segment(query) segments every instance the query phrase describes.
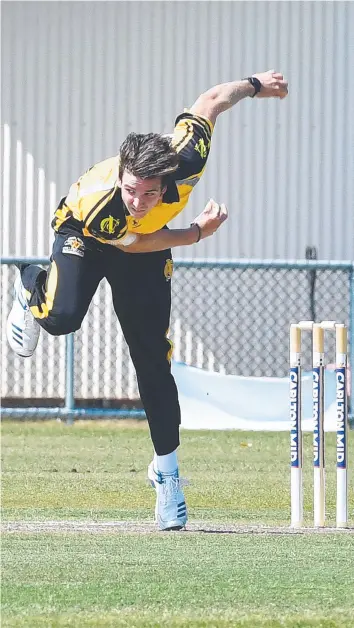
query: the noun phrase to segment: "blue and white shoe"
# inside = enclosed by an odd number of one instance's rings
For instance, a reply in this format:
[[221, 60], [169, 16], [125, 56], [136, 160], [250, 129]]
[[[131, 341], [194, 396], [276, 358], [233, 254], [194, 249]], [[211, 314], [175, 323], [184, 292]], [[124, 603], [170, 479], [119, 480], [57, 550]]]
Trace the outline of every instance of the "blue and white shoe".
[[14, 301], [9, 315], [7, 321], [7, 335], [8, 343], [15, 353], [22, 357], [30, 357], [34, 352], [38, 342], [40, 331], [40, 327], [38, 323], [31, 312], [26, 299], [26, 292], [21, 280], [20, 274], [15, 280], [14, 289]]
[[187, 522], [187, 510], [184, 495], [180, 483], [179, 473], [177, 468], [172, 474], [164, 473], [155, 470], [153, 466], [153, 462], [151, 462], [148, 468], [148, 477], [152, 486], [156, 491], [156, 496], [155, 519], [160, 530], [179, 530], [184, 528]]

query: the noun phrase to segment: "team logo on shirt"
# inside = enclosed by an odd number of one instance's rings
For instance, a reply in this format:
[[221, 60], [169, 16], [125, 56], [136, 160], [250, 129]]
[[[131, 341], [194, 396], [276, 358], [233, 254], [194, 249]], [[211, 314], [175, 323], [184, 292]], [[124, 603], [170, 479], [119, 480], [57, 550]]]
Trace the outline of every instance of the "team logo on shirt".
[[85, 247], [84, 243], [81, 238], [75, 236], [71, 236], [65, 240], [62, 250], [63, 253], [68, 254], [75, 255], [80, 257], [84, 257]]
[[202, 159], [205, 159], [206, 158], [208, 153], [208, 149], [210, 148], [210, 141], [208, 142], [208, 146], [206, 146], [203, 138], [200, 138], [198, 142], [196, 143], [194, 148], [200, 155]]
[[100, 231], [104, 233], [111, 234], [109, 235], [115, 234], [118, 229], [120, 222], [120, 220], [113, 217], [113, 216], [109, 215], [109, 217], [103, 219], [100, 223]]
[[166, 279], [166, 281], [170, 281], [172, 277], [173, 271], [173, 260], [171, 259], [167, 259], [165, 264], [164, 271], [164, 275]]

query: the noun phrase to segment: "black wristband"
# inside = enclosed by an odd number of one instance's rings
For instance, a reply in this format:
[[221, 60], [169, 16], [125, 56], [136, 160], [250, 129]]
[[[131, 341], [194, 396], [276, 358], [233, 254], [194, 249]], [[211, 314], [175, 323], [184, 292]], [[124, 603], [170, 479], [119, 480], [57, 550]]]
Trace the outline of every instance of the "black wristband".
[[250, 97], [254, 98], [256, 95], [256, 94], [260, 92], [262, 85], [258, 78], [251, 76], [253, 77], [247, 77], [244, 79], [242, 80], [248, 80], [250, 84], [254, 87], [255, 91], [255, 93]]
[[198, 243], [200, 241], [202, 233], [201, 231], [201, 227], [196, 223], [194, 222], [190, 224], [191, 227], [196, 226], [198, 229], [198, 237], [195, 243]]

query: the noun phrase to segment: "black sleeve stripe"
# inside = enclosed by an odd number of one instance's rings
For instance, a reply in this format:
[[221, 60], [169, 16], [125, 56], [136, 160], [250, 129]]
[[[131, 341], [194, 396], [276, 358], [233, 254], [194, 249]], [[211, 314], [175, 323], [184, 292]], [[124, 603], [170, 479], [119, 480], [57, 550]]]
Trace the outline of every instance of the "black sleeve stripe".
[[109, 192], [104, 195], [95, 205], [88, 213], [84, 221], [84, 226], [87, 227], [93, 219], [93, 217], [91, 218], [93, 214], [106, 199], [111, 195], [114, 188], [113, 188], [109, 190]]
[[193, 136], [193, 128], [191, 124], [187, 122], [186, 127], [186, 131], [184, 135], [181, 139], [174, 147], [177, 153], [179, 153], [189, 141]]
[[205, 139], [209, 142], [211, 141], [211, 135], [209, 127], [205, 127], [204, 125], [200, 124], [199, 119], [198, 121], [194, 119], [193, 121], [193, 125], [196, 127], [197, 125], [200, 129], [201, 128], [205, 135]]
[[207, 133], [211, 136], [213, 129], [211, 123], [205, 118], [199, 116], [195, 114], [190, 114], [192, 115], [194, 120], [199, 122], [203, 127]]
[[190, 121], [193, 125], [193, 123], [198, 123], [203, 129], [205, 133], [211, 137], [213, 130], [213, 125], [208, 119], [189, 112], [184, 112], [177, 117], [175, 124], [176, 126], [180, 120]]

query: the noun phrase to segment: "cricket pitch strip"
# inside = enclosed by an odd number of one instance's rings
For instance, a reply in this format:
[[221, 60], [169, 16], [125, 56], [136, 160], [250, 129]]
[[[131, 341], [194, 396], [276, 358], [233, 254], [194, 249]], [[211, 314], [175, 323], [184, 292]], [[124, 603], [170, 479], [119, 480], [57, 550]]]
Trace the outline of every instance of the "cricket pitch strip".
[[[19, 521], [3, 523], [0, 530], [5, 533], [87, 533], [92, 534], [113, 533], [153, 534], [151, 533], [168, 534], [158, 530], [155, 523], [150, 521], [141, 522], [131, 521], [107, 521], [103, 522], [93, 521], [81, 521], [60, 520], [56, 521]], [[354, 528], [348, 528], [338, 529], [333, 527], [315, 528], [306, 527], [297, 529], [293, 529], [285, 526], [268, 526], [240, 524], [230, 524], [195, 521], [187, 524], [186, 528], [176, 533], [179, 534], [231, 534], [240, 535], [244, 534], [265, 535], [334, 534], [354, 534]]]

